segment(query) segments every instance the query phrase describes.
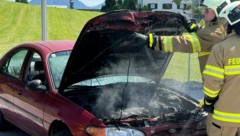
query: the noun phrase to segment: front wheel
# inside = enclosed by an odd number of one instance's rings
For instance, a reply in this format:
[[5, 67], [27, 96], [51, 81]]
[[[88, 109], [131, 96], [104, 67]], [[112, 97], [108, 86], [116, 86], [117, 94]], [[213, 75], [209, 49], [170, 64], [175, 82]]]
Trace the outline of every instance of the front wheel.
[[53, 125], [51, 128], [50, 134], [48, 135], [53, 136], [72, 136], [72, 135], [69, 128], [64, 124], [60, 123], [56, 123], [58, 124]]
[[0, 130], [2, 130], [6, 129], [6, 128], [8, 125], [7, 121], [4, 119], [4, 116], [0, 110]]
[[67, 129], [62, 129], [64, 130], [59, 130], [54, 133], [53, 136], [72, 136], [71, 132]]

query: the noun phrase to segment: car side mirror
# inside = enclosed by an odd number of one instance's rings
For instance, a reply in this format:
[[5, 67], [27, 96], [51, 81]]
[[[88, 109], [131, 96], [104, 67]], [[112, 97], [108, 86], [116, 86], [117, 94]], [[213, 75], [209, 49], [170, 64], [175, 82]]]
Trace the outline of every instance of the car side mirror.
[[26, 88], [32, 90], [39, 90], [45, 92], [47, 91], [47, 87], [46, 86], [42, 84], [41, 80], [37, 79], [35, 80], [33, 80], [29, 82], [26, 84]]

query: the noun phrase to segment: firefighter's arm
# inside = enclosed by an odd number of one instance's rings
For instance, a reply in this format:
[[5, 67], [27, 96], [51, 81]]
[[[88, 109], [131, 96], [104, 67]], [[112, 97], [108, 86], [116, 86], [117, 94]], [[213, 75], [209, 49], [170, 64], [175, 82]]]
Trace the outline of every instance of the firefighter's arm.
[[217, 46], [214, 46], [209, 56], [207, 63], [203, 72], [204, 82], [204, 107], [207, 112], [213, 112], [214, 105], [215, 103], [218, 99], [219, 94], [221, 90], [221, 88], [224, 82], [224, 71], [223, 64], [221, 60], [223, 59], [222, 56], [224, 55], [221, 55], [223, 51], [222, 50], [221, 46], [215, 45]]
[[[174, 36], [157, 36], [152, 33], [149, 33], [148, 36], [146, 43], [149, 48], [153, 50], [168, 52], [178, 52], [191, 53], [200, 52], [201, 50], [201, 45], [197, 35], [195, 34], [197, 33], [185, 34], [181, 36], [178, 35]], [[192, 40], [193, 39], [195, 40]]]
[[148, 47], [153, 50], [160, 50], [161, 52], [162, 48], [161, 41], [159, 40], [161, 40], [160, 36], [157, 36], [152, 33], [149, 33], [148, 36], [146, 43], [147, 47]]

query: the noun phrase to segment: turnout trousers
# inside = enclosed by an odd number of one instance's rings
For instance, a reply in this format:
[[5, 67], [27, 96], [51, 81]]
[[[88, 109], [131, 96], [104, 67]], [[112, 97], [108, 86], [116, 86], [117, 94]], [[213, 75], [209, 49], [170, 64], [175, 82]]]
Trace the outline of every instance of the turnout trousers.
[[224, 126], [219, 125], [213, 122], [212, 116], [213, 115], [209, 113], [209, 114], [207, 118], [207, 135], [210, 136], [240, 136], [240, 127], [236, 127]]

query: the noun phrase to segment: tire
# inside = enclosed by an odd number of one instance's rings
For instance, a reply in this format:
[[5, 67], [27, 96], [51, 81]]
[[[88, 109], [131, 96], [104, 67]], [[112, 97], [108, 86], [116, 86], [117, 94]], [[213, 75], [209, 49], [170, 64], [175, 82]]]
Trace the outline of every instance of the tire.
[[53, 136], [72, 136], [71, 132], [69, 131], [71, 130], [65, 129], [61, 130], [57, 130], [57, 131], [53, 133]]
[[57, 123], [51, 127], [50, 131], [49, 136], [72, 136], [70, 129], [64, 124], [62, 123]]
[[7, 122], [4, 118], [4, 116], [0, 110], [0, 130], [3, 130], [7, 128], [8, 124]]

